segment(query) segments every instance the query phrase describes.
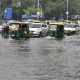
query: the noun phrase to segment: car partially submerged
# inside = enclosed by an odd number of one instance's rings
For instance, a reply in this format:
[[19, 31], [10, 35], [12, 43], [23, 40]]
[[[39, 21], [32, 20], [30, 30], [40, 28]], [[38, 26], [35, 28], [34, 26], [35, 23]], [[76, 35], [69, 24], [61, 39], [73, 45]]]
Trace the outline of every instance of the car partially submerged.
[[64, 29], [64, 33], [68, 35], [75, 34], [79, 32], [80, 31], [80, 27], [74, 23], [75, 24], [68, 23], [66, 25], [65, 23]]
[[32, 36], [36, 36], [41, 37], [42, 36], [46, 36], [48, 32], [48, 28], [46, 24], [42, 23], [32, 23], [29, 28], [30, 32], [31, 37]]

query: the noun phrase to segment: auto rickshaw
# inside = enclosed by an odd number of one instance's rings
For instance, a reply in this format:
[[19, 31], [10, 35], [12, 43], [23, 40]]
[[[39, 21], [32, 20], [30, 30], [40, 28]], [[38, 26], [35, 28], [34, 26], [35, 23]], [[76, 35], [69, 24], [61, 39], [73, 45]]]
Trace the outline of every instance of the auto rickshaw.
[[51, 23], [48, 22], [49, 31], [48, 34], [49, 36], [57, 38], [63, 38], [64, 36], [64, 24], [61, 22], [57, 22], [53, 23], [55, 22]]
[[29, 37], [29, 24], [24, 22], [14, 22], [9, 24], [11, 25], [9, 26], [10, 30], [10, 37], [13, 39], [28, 39]]

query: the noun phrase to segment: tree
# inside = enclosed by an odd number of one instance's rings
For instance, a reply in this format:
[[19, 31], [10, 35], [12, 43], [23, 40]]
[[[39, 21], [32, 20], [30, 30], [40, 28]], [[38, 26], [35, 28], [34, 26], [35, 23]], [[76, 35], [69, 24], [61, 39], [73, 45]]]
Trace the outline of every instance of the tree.
[[[67, 2], [66, 1], [68, 0], [40, 0], [40, 5], [39, 5], [41, 10], [44, 12], [45, 19], [49, 19], [53, 17], [62, 17], [66, 18], [66, 9], [67, 11], [66, 6], [67, 8], [66, 4]], [[4, 8], [7, 7], [11, 7], [13, 10], [13, 15], [16, 15], [16, 13], [22, 14], [20, 16], [19, 14], [20, 18], [23, 13], [27, 12], [32, 13], [37, 12], [38, 8], [37, 10], [38, 4], [38, 0], [1, 0], [2, 4], [2, 7], [1, 8], [3, 13]], [[76, 14], [80, 15], [80, 0], [76, 0], [72, 1], [74, 0], [69, 0], [69, 16], [74, 15], [72, 14]], [[16, 6], [18, 2], [21, 2], [21, 5], [18, 7]]]

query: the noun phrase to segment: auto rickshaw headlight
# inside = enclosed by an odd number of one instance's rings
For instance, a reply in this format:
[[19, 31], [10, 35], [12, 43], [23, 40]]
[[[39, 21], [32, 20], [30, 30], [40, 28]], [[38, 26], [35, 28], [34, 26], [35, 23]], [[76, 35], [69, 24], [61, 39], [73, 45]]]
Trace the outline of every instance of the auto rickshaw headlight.
[[27, 34], [27, 31], [24, 31], [25, 34]]

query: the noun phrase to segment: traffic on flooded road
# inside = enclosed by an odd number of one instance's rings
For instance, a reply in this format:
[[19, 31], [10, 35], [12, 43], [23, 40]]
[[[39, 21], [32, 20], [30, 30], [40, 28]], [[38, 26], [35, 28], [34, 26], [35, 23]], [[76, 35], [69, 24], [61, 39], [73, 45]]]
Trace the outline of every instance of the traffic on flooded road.
[[59, 40], [55, 38], [39, 37], [41, 38], [32, 38], [25, 40], [18, 40], [10, 38], [4, 37], [0, 35], [0, 79], [3, 80], [79, 80], [80, 78], [80, 71], [79, 73], [80, 67], [80, 46], [80, 35], [65, 36], [65, 38], [61, 40]]
[[34, 0], [0, 0], [0, 80], [80, 80], [80, 0]]

